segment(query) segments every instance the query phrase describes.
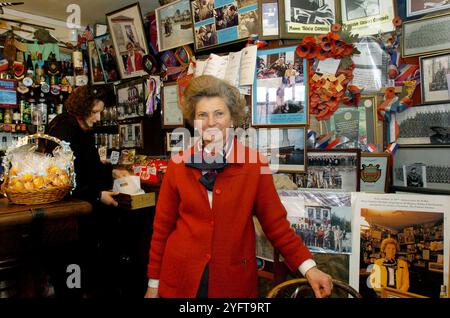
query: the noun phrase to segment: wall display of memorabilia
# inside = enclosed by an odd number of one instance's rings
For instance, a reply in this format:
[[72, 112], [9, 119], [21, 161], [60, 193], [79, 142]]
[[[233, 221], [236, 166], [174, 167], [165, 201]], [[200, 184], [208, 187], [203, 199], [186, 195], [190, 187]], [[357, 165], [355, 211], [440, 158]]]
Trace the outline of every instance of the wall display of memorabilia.
[[[352, 253], [352, 238], [354, 233], [352, 223], [351, 194], [347, 192], [335, 192], [308, 190], [279, 190], [278, 193], [281, 201], [286, 209], [291, 227], [295, 232], [303, 241], [314, 255], [314, 259], [318, 262], [320, 269], [330, 274], [334, 278], [345, 282], [349, 282], [349, 271], [350, 253]], [[255, 222], [256, 240], [256, 256], [269, 262], [274, 260], [274, 249], [264, 234], [258, 221], [254, 218]]]
[[395, 27], [392, 22], [395, 16], [394, 0], [341, 0], [341, 11], [342, 21], [344, 25], [350, 25], [352, 28], [352, 33], [362, 36], [390, 32], [395, 30]]
[[170, 49], [193, 43], [192, 22], [192, 17], [189, 0], [179, 0], [158, 8], [155, 10], [158, 38], [158, 48], [160, 52]]
[[275, 39], [279, 38], [280, 34], [279, 27], [279, 19], [280, 9], [279, 5], [278, 0], [258, 0], [258, 8], [260, 28], [260, 38], [266, 40]]
[[142, 16], [139, 4], [139, 2], [107, 14], [106, 15], [109, 29], [112, 37], [117, 63], [121, 78], [123, 79], [145, 75], [146, 73], [143, 68], [143, 56], [148, 54], [149, 52], [143, 26]]
[[171, 128], [180, 127], [184, 125], [183, 113], [179, 104], [178, 95], [178, 85], [175, 83], [166, 83], [163, 88], [162, 93], [162, 106], [163, 118], [162, 122], [163, 128]]
[[450, 53], [446, 53], [430, 56], [425, 56], [420, 58], [420, 67], [422, 94], [422, 102], [425, 103], [441, 102], [450, 100], [449, 85], [448, 87], [447, 77], [450, 72]]
[[394, 156], [393, 175], [393, 183], [394, 187], [407, 191], [416, 192], [421, 192], [425, 193], [429, 190], [431, 190], [427, 192], [450, 193], [450, 163], [448, 159], [450, 156], [450, 147], [399, 147]]
[[119, 124], [119, 138], [120, 148], [143, 148], [143, 127], [142, 123], [131, 123], [129, 124]]
[[17, 81], [1, 79], [0, 82], [0, 107], [8, 108], [12, 108], [17, 106]]
[[391, 125], [398, 125], [398, 136], [397, 143], [400, 145], [416, 144], [414, 145], [437, 145], [450, 144], [450, 104], [438, 104], [434, 105], [418, 106], [411, 107], [395, 115], [396, 120], [391, 122]]
[[339, 148], [357, 148], [362, 145], [375, 144], [377, 143], [377, 116], [376, 111], [377, 109], [376, 96], [362, 96], [358, 104], [358, 107], [346, 107], [341, 105], [329, 120], [321, 122], [321, 132], [322, 134], [334, 131], [336, 138], [344, 137], [349, 138], [347, 142], [339, 146]]
[[[400, 292], [415, 294], [428, 297], [439, 298], [440, 286], [449, 284], [449, 270], [450, 224], [446, 217], [450, 212], [450, 197], [424, 195], [418, 196], [394, 194], [377, 194], [355, 193], [352, 196], [355, 233], [352, 244], [353, 250], [351, 257], [353, 259], [351, 271], [351, 285], [360, 291], [363, 297], [370, 297], [381, 293], [384, 287], [394, 288]], [[434, 263], [441, 263], [441, 270], [435, 271], [432, 267]], [[378, 237], [373, 236], [373, 232], [382, 232]], [[425, 249], [427, 256], [423, 257]]]
[[281, 34], [283, 38], [291, 38], [298, 39], [301, 35], [310, 34], [325, 34], [331, 31], [331, 25], [339, 20], [336, 0], [307, 1], [303, 0], [284, 0], [280, 2], [281, 14], [281, 21], [280, 25], [281, 29]]
[[258, 10], [257, 0], [195, 0], [191, 2], [191, 8], [194, 25], [194, 47], [196, 51], [202, 50], [232, 42], [247, 39], [250, 35], [259, 33]]
[[95, 42], [93, 41], [89, 41], [87, 46], [88, 50], [89, 61], [90, 71], [90, 75], [92, 84], [96, 85], [97, 84], [104, 84], [105, 82], [98, 52], [95, 46]]
[[308, 123], [309, 113], [307, 100], [308, 96], [307, 82], [307, 60], [299, 57], [295, 52], [296, 46], [289, 46], [280, 48], [264, 50], [258, 50], [257, 54], [256, 79], [253, 91], [252, 122], [252, 126], [263, 126], [304, 125]]
[[450, 5], [447, 1], [437, 0], [406, 0], [406, 4], [407, 12], [406, 10], [407, 17], [417, 16], [418, 15], [427, 14], [431, 12], [441, 11], [443, 10], [450, 9]]
[[119, 80], [119, 74], [117, 65], [115, 49], [110, 34], [104, 34], [104, 35], [94, 38], [94, 42], [98, 53], [101, 68], [103, 73], [104, 81], [109, 82], [114, 82]]
[[307, 164], [308, 168], [306, 176], [306, 188], [341, 190], [350, 192], [355, 191], [359, 191], [360, 187], [360, 177], [359, 173], [360, 161], [360, 149], [344, 149], [340, 150], [330, 149], [315, 150], [308, 150], [307, 156], [308, 160]]
[[389, 163], [390, 155], [387, 153], [362, 153], [361, 155], [360, 190], [362, 192], [368, 192], [381, 193], [388, 192], [390, 169], [389, 170], [390, 165]]
[[406, 21], [403, 23], [402, 50], [402, 56], [405, 57], [421, 55], [450, 49], [450, 14], [436, 16], [423, 18], [418, 20]]
[[355, 85], [362, 89], [364, 94], [378, 93], [382, 88], [387, 86], [388, 77], [387, 68], [389, 60], [389, 56], [378, 41], [369, 37], [362, 37], [353, 45], [358, 49], [361, 54], [356, 54], [352, 56], [352, 59], [355, 64], [355, 68], [353, 71], [353, 79], [351, 84]]
[[145, 92], [144, 83], [142, 79], [139, 79], [130, 81], [126, 82], [123, 82], [115, 86], [116, 87], [117, 103], [117, 119], [120, 120], [138, 117], [145, 115]]
[[261, 128], [257, 130], [257, 149], [268, 158], [270, 167], [272, 171], [280, 171], [301, 172], [305, 171], [305, 158], [306, 154], [305, 137], [305, 128], [284, 128], [280, 129], [276, 128]]

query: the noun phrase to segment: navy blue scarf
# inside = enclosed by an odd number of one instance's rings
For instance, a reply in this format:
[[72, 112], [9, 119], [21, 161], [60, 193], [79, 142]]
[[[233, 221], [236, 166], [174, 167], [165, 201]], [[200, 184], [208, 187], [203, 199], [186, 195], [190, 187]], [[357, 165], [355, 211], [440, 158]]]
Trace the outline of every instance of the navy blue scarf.
[[188, 167], [194, 168], [199, 170], [203, 173], [199, 180], [200, 182], [207, 190], [212, 191], [214, 187], [215, 181], [217, 176], [227, 165], [226, 158], [222, 154], [214, 156], [202, 155], [202, 152], [197, 152], [191, 155], [191, 161], [184, 164]]

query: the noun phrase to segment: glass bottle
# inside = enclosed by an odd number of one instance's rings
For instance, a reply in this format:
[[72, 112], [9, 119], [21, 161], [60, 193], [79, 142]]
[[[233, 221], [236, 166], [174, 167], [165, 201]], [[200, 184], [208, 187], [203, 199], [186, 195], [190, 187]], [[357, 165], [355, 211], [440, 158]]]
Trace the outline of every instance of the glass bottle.
[[46, 101], [43, 94], [41, 94], [41, 98], [39, 99], [39, 103], [37, 106], [38, 109], [41, 114], [41, 125], [45, 125], [48, 123], [47, 114], [47, 110], [48, 112]]
[[12, 114], [11, 109], [5, 109], [4, 116], [3, 116], [4, 118], [3, 119], [5, 124], [12, 124]]
[[446, 285], [441, 285], [440, 292], [440, 296], [438, 297], [443, 298], [447, 298], [447, 296]]

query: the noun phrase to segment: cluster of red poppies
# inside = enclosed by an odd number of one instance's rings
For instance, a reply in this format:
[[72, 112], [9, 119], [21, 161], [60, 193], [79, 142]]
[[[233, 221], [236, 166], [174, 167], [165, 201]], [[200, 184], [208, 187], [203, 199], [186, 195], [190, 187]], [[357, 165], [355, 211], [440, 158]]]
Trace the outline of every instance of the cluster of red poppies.
[[[353, 70], [355, 66], [353, 62], [341, 64], [335, 76], [322, 77], [315, 75], [313, 63], [309, 63], [309, 70], [310, 92], [309, 97], [310, 113], [315, 115], [318, 120], [328, 120], [338, 108], [341, 102], [347, 105], [357, 105], [360, 99], [361, 90], [354, 85], [347, 85], [353, 78]], [[304, 37], [301, 44], [296, 48], [296, 54], [302, 58], [323, 60], [327, 58], [342, 59], [353, 54], [354, 49], [353, 44], [344, 42], [340, 38], [339, 34], [331, 32], [317, 37], [309, 36]]]

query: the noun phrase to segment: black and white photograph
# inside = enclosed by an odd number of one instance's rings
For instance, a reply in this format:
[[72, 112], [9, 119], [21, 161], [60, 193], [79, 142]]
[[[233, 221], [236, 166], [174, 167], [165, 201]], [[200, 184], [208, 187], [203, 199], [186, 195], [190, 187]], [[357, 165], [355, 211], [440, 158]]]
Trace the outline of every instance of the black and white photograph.
[[392, 22], [395, 16], [395, 0], [341, 0], [341, 13], [343, 25], [351, 25], [352, 29], [352, 34], [357, 34], [360, 36], [372, 35], [380, 33], [384, 33], [394, 31], [395, 27]]
[[123, 124], [119, 125], [119, 143], [121, 148], [143, 148], [143, 144], [142, 123], [132, 123], [128, 124]]
[[363, 18], [378, 15], [380, 14], [380, 0], [344, 0], [346, 5], [346, 14], [347, 20], [351, 20]]
[[398, 136], [397, 143], [400, 145], [446, 145], [450, 144], [450, 104], [437, 104], [433, 105], [428, 105], [411, 107], [396, 115], [396, 123], [398, 127]]
[[194, 22], [199, 22], [204, 20], [209, 19], [214, 17], [214, 0], [194, 0], [196, 1], [192, 1], [192, 8], [193, 12]]
[[404, 180], [404, 186], [407, 187], [425, 188], [427, 187], [426, 180], [427, 180], [426, 173], [426, 165], [421, 163], [415, 163], [413, 164], [403, 165], [403, 172]]
[[190, 4], [189, 0], [179, 0], [156, 9], [155, 11], [157, 24], [158, 40], [158, 47], [160, 52], [192, 43], [194, 42], [192, 31], [192, 17]]
[[348, 191], [359, 191], [360, 185], [359, 167], [360, 163], [360, 150], [355, 149], [351, 150], [308, 150], [307, 157], [308, 158], [307, 181], [306, 188], [327, 189], [332, 189]]
[[284, 0], [284, 17], [282, 33], [284, 37], [292, 37], [301, 34], [321, 34], [330, 32], [332, 23], [333, 25], [336, 20], [336, 5], [334, 0]]
[[189, 146], [187, 141], [185, 132], [167, 132], [166, 136], [167, 148], [167, 152], [177, 152], [177, 153], [185, 149]]
[[262, 128], [257, 130], [257, 149], [268, 158], [270, 167], [273, 171], [300, 172], [305, 171], [305, 128], [268, 128], [270, 129]]
[[252, 111], [254, 125], [265, 124], [291, 125], [296, 124], [305, 124], [307, 121], [306, 84], [305, 77], [305, 60], [295, 54], [295, 47], [288, 47], [268, 50], [258, 50], [256, 70], [257, 74], [255, 95], [254, 102], [254, 108]]
[[403, 22], [402, 51], [403, 57], [415, 56], [429, 54], [450, 49], [450, 14], [428, 17], [420, 19], [412, 20]]
[[449, 101], [450, 99], [447, 78], [447, 74], [450, 74], [450, 53], [429, 56], [420, 57], [422, 97], [422, 103], [431, 103]]
[[[450, 161], [447, 159], [450, 158], [450, 147], [399, 147], [394, 156], [393, 175], [393, 183], [394, 187], [406, 187], [408, 182], [404, 167], [412, 167], [417, 163], [424, 163], [425, 167], [425, 173], [423, 173], [423, 169], [416, 169], [416, 173], [421, 173], [424, 175], [421, 179], [423, 182], [423, 187], [419, 188], [425, 190], [429, 189], [439, 193], [448, 194], [450, 193]], [[408, 186], [411, 188], [416, 188], [417, 191], [418, 187]]]
[[450, 8], [450, 3], [445, 0], [406, 0], [407, 12], [407, 17], [409, 17], [426, 14], [431, 12], [435, 12], [445, 10]]
[[218, 41], [216, 27], [215, 23], [210, 23], [212, 24], [208, 24], [197, 27], [195, 27], [195, 40], [197, 49], [200, 49], [205, 48], [211, 46], [217, 45]]
[[116, 85], [117, 105], [117, 119], [121, 120], [143, 116], [145, 115], [145, 108], [144, 104], [145, 102], [144, 85], [142, 79], [125, 82]]

